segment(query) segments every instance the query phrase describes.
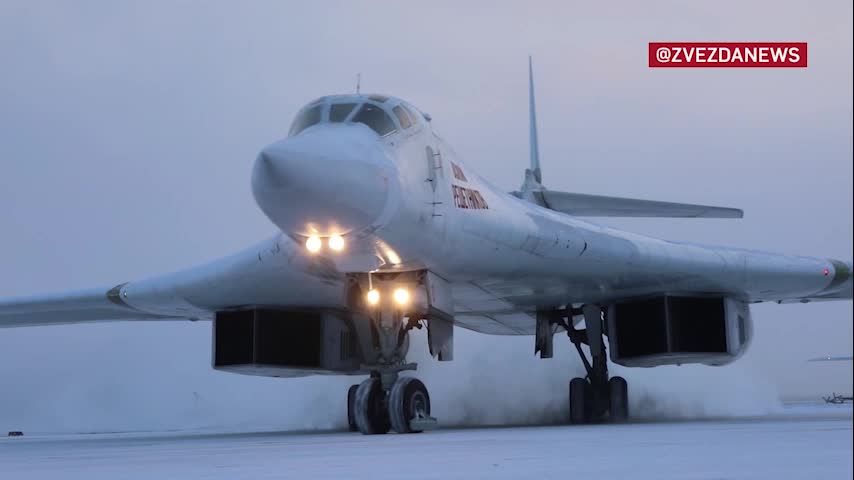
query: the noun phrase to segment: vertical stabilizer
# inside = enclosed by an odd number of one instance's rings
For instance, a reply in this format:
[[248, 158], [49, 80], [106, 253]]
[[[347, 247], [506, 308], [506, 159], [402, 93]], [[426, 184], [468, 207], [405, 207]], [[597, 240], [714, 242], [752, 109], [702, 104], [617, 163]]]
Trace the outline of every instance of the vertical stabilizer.
[[525, 177], [519, 191], [512, 193], [517, 197], [529, 202], [542, 206], [548, 207], [543, 195], [545, 189], [542, 185], [542, 180], [539, 157], [537, 126], [532, 61], [531, 55], [529, 57], [529, 129], [530, 163], [529, 167], [525, 171]]
[[530, 171], [537, 183], [541, 183], [542, 181], [539, 157], [535, 100], [532, 61], [531, 55], [529, 57], [529, 132], [530, 154]]

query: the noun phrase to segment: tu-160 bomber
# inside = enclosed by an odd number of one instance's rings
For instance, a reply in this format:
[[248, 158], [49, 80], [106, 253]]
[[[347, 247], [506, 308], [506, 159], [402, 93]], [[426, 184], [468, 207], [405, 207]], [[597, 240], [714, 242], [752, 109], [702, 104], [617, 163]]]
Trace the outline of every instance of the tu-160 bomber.
[[493, 335], [530, 335], [535, 355], [551, 358], [555, 334], [567, 334], [585, 366], [586, 376], [568, 381], [570, 422], [623, 421], [630, 417], [626, 379], [608, 374], [608, 361], [631, 368], [679, 364], [725, 365], [746, 351], [752, 338], [751, 304], [762, 302], [790, 303], [852, 298], [851, 262], [661, 240], [587, 222], [583, 217], [742, 218], [740, 209], [563, 192], [544, 188], [539, 156], [533, 78], [529, 63], [530, 159], [520, 190], [509, 193], [494, 186], [468, 166], [433, 129], [430, 116], [407, 101], [389, 95], [358, 94], [328, 95], [311, 102], [297, 113], [287, 137], [272, 143], [259, 152], [250, 175], [255, 202], [279, 231], [274, 237], [229, 257], [185, 271], [83, 291], [0, 300], [0, 328], [107, 321], [212, 320], [212, 367], [230, 373], [278, 377], [324, 374], [369, 376], [346, 393], [350, 428], [368, 434], [419, 432], [436, 426], [426, 386], [411, 373], [417, 366], [407, 361], [411, 329], [426, 328], [429, 351], [439, 361], [453, 360], [455, 326]]

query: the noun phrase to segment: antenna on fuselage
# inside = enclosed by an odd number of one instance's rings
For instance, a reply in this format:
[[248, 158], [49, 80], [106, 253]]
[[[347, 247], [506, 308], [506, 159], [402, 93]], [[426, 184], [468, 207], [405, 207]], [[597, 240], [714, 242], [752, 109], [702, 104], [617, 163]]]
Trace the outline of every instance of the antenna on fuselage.
[[357, 95], [360, 94], [360, 73], [357, 73], [356, 93]]

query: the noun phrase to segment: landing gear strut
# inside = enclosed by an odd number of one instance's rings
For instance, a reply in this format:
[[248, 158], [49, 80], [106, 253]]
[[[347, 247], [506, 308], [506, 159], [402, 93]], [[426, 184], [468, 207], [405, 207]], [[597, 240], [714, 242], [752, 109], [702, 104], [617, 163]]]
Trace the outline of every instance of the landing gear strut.
[[[603, 329], [602, 309], [597, 305], [584, 305], [582, 311], [585, 318], [586, 330], [575, 330], [570, 318], [564, 326], [584, 365], [587, 374], [585, 378], [574, 378], [569, 383], [570, 423], [579, 424], [609, 420], [616, 423], [625, 422], [628, 418], [628, 392], [626, 379], [618, 376], [609, 378], [607, 367], [607, 354], [605, 345], [602, 339]], [[582, 342], [590, 347], [592, 361], [589, 361], [581, 347]]]
[[370, 304], [358, 278], [354, 277], [347, 295], [349, 305], [364, 361], [362, 368], [370, 373], [370, 377], [358, 385], [351, 386], [348, 392], [348, 426], [351, 431], [358, 431], [364, 434], [384, 434], [392, 430], [398, 433], [416, 433], [437, 427], [437, 422], [431, 415], [430, 397], [426, 387], [420, 380], [410, 376], [399, 376], [400, 371], [415, 370], [416, 364], [405, 362], [409, 346], [409, 331], [413, 328], [422, 328], [422, 320], [440, 322], [427, 315], [419, 314], [417, 306], [400, 302], [391, 295], [392, 288], [397, 289], [408, 280], [391, 275], [383, 281], [383, 277], [377, 274], [370, 285], [379, 292], [378, 300]]

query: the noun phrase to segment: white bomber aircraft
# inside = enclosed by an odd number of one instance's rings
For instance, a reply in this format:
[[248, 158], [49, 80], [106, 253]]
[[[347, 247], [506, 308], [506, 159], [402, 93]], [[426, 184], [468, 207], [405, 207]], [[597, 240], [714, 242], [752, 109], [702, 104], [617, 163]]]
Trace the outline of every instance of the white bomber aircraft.
[[572, 424], [603, 420], [622, 421], [629, 417], [626, 380], [608, 375], [606, 351], [614, 363], [632, 367], [695, 363], [722, 365], [737, 359], [750, 344], [752, 328], [749, 304], [768, 301], [781, 303], [852, 298], [851, 262], [666, 241], [592, 224], [578, 216], [742, 218], [738, 209], [558, 192], [542, 186], [530, 63], [530, 164], [520, 191], [505, 193], [470, 169], [432, 129], [430, 116], [401, 99], [379, 95], [332, 95], [313, 101], [297, 114], [288, 136], [262, 149], [255, 162], [251, 180], [255, 200], [280, 232], [268, 240], [235, 255], [186, 271], [85, 291], [0, 301], [0, 327], [136, 320], [213, 320], [212, 364], [214, 369], [243, 374], [282, 377], [322, 374], [371, 375], [348, 392], [349, 427], [366, 434], [418, 432], [434, 426], [427, 389], [417, 378], [398, 374], [416, 367], [406, 361], [410, 329], [426, 327], [430, 352], [441, 361], [452, 360], [454, 325], [487, 334], [533, 336], [535, 352], [545, 359], [552, 356], [554, 334], [565, 331], [585, 364], [587, 375], [569, 382], [569, 416]]

